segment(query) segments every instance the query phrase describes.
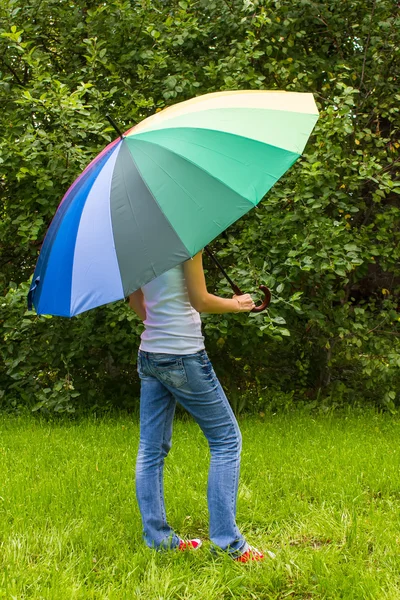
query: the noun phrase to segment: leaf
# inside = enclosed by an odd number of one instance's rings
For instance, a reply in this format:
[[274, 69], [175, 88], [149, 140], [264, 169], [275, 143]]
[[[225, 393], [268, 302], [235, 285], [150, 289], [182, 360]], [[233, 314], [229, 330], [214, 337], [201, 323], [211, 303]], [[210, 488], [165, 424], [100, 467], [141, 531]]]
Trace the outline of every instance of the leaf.
[[361, 250], [357, 245], [353, 243], [349, 243], [344, 245], [344, 249], [347, 251], [358, 252], [362, 251]]
[[286, 320], [282, 317], [280, 316], [275, 317], [271, 318], [271, 321], [278, 324], [286, 324]]
[[300, 298], [303, 294], [303, 292], [296, 292], [290, 297], [290, 301], [295, 301]]

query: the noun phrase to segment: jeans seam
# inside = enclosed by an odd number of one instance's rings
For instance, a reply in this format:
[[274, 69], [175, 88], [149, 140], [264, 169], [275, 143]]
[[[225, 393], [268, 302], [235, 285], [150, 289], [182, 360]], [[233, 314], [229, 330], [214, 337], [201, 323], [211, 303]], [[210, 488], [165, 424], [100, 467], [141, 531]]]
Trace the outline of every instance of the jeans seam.
[[[164, 501], [162, 493], [162, 489], [163, 479], [162, 474], [161, 465], [160, 463], [159, 470], [159, 486], [160, 484], [159, 491], [160, 503], [161, 503], [164, 522], [167, 523], [165, 506], [164, 505]], [[163, 427], [163, 432], [162, 443], [163, 445], [165, 440], [166, 424], [167, 420], [165, 417]], [[162, 457], [163, 463], [164, 461], [164, 457]], [[167, 410], [166, 409], [165, 414], [167, 414]], [[171, 400], [169, 400], [170, 404]]]
[[[239, 476], [238, 469], [235, 469], [234, 481], [234, 485], [232, 489], [231, 500], [230, 506], [232, 515], [235, 522], [235, 527], [239, 536], [242, 537], [238, 528], [236, 524], [235, 503], [235, 498], [238, 493], [238, 488]], [[225, 395], [221, 393], [221, 389], [219, 381], [215, 374], [213, 378], [219, 384], [217, 388], [217, 393], [219, 398], [224, 405], [228, 404], [230, 409], [229, 403]], [[238, 434], [237, 427], [234, 420], [232, 419], [232, 415], [228, 409], [229, 420], [234, 431], [236, 442], [238, 442]], [[240, 455], [235, 457], [235, 462], [237, 466], [239, 460]], [[245, 540], [243, 544], [246, 544]]]

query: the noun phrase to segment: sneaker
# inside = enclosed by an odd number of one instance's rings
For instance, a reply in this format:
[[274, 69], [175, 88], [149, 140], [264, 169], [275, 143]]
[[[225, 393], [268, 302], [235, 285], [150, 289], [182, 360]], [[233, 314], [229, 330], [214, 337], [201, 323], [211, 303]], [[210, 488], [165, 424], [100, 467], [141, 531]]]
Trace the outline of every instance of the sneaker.
[[202, 546], [202, 542], [200, 539], [196, 538], [184, 541], [186, 540], [180, 540], [180, 542], [177, 548], [180, 551], [192, 550], [196, 550], [200, 548]]
[[251, 546], [249, 546], [247, 550], [244, 553], [239, 556], [233, 559], [237, 562], [245, 563], [255, 561], [260, 561], [264, 559], [265, 558], [263, 554], [257, 549]]

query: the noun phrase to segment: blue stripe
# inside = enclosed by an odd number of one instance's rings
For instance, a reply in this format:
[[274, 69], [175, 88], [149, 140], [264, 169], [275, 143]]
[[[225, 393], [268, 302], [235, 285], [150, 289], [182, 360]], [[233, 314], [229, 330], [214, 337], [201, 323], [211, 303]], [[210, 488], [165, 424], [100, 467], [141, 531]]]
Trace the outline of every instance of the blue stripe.
[[40, 275], [40, 282], [33, 299], [36, 310], [40, 314], [49, 314], [63, 316], [71, 316], [71, 295], [72, 273], [76, 237], [82, 212], [89, 192], [98, 175], [112, 153], [119, 145], [117, 144], [87, 171], [81, 180], [64, 200], [60, 206], [47, 233], [34, 274], [33, 281]]

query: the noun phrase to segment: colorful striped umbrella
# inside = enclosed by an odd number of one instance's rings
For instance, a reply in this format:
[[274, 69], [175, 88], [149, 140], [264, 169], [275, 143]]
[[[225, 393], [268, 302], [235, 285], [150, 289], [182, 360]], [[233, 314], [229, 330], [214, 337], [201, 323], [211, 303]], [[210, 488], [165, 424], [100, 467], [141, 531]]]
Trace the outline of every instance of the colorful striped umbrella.
[[37, 264], [30, 292], [30, 298], [39, 314], [49, 314], [69, 317], [98, 306], [122, 299], [159, 275], [193, 256], [230, 225], [256, 205], [274, 184], [299, 157], [318, 118], [318, 113], [312, 94], [302, 93], [258, 91], [237, 91], [210, 94], [177, 104], [144, 120], [106, 147], [79, 176], [64, 196], [45, 238]]

